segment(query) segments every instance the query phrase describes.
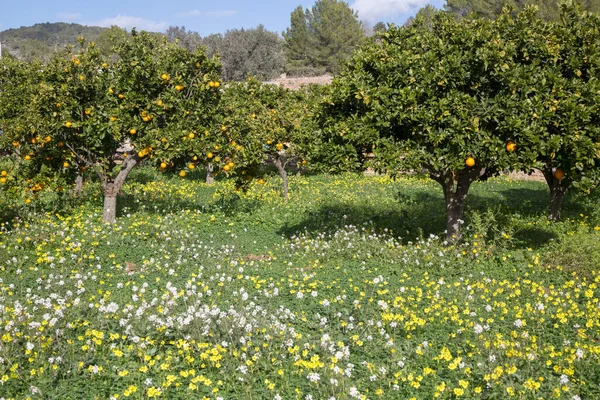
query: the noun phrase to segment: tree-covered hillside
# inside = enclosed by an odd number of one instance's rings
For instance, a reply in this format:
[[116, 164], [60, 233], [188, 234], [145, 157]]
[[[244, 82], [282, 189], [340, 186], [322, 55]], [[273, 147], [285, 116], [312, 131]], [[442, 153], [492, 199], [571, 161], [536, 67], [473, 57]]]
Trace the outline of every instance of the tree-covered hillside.
[[26, 27], [22, 27], [15, 29], [10, 29], [0, 32], [0, 42], [2, 42], [3, 50], [25, 60], [40, 59], [46, 61], [50, 58], [55, 51], [61, 49], [68, 44], [75, 45], [78, 36], [83, 36], [90, 40], [96, 40], [101, 33], [107, 28], [88, 26], [72, 23], [41, 23]]

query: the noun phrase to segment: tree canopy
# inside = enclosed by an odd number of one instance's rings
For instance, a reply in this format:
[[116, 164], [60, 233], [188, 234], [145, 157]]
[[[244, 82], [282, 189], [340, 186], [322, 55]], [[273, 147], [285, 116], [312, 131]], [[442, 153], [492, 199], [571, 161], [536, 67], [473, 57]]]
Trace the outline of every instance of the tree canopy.
[[[560, 2], [555, 0], [456, 0], [447, 0], [444, 7], [447, 12], [459, 17], [468, 17], [466, 16], [494, 19], [501, 15], [502, 11], [506, 5], [517, 12], [524, 10], [527, 6], [532, 5], [537, 6], [540, 17], [546, 20], [558, 20], [561, 14], [560, 7]], [[583, 10], [600, 13], [600, 2], [593, 0], [568, 0]]]
[[347, 59], [360, 42], [364, 35], [362, 24], [358, 19], [357, 15], [344, 1], [336, 0], [318, 0], [311, 9], [303, 10], [301, 5], [291, 13], [291, 25], [283, 34], [285, 41], [285, 47], [287, 62], [286, 69], [290, 74], [297, 75], [311, 73], [329, 72], [336, 73], [345, 59]]

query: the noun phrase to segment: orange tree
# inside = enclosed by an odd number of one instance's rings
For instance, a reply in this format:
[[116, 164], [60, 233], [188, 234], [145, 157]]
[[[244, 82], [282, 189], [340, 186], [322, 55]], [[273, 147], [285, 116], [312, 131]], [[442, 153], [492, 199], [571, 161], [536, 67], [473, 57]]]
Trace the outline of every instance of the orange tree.
[[[18, 143], [18, 147], [30, 146], [32, 134], [36, 139], [30, 155], [60, 171], [84, 168], [93, 169], [100, 179], [104, 195], [103, 221], [115, 221], [117, 196], [132, 169], [146, 158], [162, 170], [177, 169], [182, 177], [190, 170], [210, 146], [218, 146], [222, 137], [215, 121], [220, 97], [220, 92], [214, 83], [219, 81], [220, 66], [217, 60], [208, 58], [202, 48], [193, 52], [168, 44], [165, 40], [132, 31], [132, 39], [116, 47], [114, 61], [104, 59], [95, 45], [81, 40], [78, 51], [69, 50], [56, 56], [43, 71], [42, 82], [31, 97], [26, 113], [12, 120], [30, 134], [24, 135], [17, 129], [7, 131], [7, 140]], [[35, 136], [38, 129], [43, 133], [43, 141]]]
[[468, 190], [474, 181], [485, 178], [517, 161], [508, 134], [498, 129], [498, 117], [502, 112], [498, 99], [504, 94], [503, 72], [511, 67], [512, 62], [508, 56], [513, 50], [514, 45], [503, 38], [502, 31], [511, 23], [507, 16], [496, 21], [476, 20], [458, 20], [439, 12], [428, 24], [419, 17], [410, 27], [394, 27], [360, 48], [333, 83], [330, 91], [323, 101], [318, 120], [325, 130], [324, 143], [339, 148], [354, 148], [356, 152], [348, 151], [354, 163], [364, 161], [364, 154], [376, 143], [376, 167], [380, 170], [394, 172], [416, 170], [425, 170], [431, 178], [442, 185], [446, 206], [448, 241], [459, 240]]
[[550, 191], [549, 219], [559, 220], [562, 201], [568, 189], [572, 187], [587, 191], [600, 181], [600, 19], [597, 15], [580, 13], [573, 7], [562, 6], [562, 21], [547, 23], [536, 17], [534, 9], [529, 9], [518, 16], [512, 25], [508, 26], [503, 36], [514, 43], [514, 51], [511, 55], [514, 61], [514, 66], [504, 72], [508, 93], [503, 98], [503, 108], [508, 111], [501, 122], [501, 129], [510, 132], [515, 144], [519, 163], [522, 167], [537, 168], [543, 173]]
[[242, 184], [248, 182], [261, 173], [263, 164], [268, 161], [273, 163], [282, 179], [283, 200], [288, 201], [288, 184], [287, 169], [291, 162], [301, 166], [305, 164], [305, 148], [307, 130], [303, 128], [303, 121], [310, 113], [310, 103], [306, 101], [308, 92], [304, 89], [295, 91], [271, 84], [262, 84], [255, 79], [251, 78], [244, 82], [230, 83], [225, 90], [223, 97], [224, 129], [230, 137], [230, 145], [239, 151], [240, 161], [235, 169]]
[[0, 205], [3, 210], [2, 216], [6, 217], [11, 209], [18, 208], [22, 202], [29, 203], [43, 188], [50, 188], [54, 195], [58, 194], [64, 184], [64, 177], [54, 174], [52, 170], [46, 167], [44, 159], [35, 156], [37, 149], [46, 145], [50, 140], [44, 129], [44, 123], [29, 114], [28, 109], [32, 98], [38, 91], [42, 76], [43, 65], [39, 63], [26, 63], [8, 56], [0, 59], [0, 201]]

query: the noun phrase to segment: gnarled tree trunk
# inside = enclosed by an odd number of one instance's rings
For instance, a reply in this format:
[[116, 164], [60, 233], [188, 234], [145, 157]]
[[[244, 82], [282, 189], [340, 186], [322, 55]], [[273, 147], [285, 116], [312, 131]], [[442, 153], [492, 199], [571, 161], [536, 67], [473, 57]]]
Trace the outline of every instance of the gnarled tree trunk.
[[463, 223], [465, 203], [469, 188], [474, 181], [485, 174], [485, 168], [472, 167], [467, 169], [456, 175], [451, 171], [439, 172], [431, 172], [430, 177], [441, 185], [443, 189], [446, 207], [447, 222], [446, 235], [448, 242], [457, 243], [461, 241], [461, 226]]
[[208, 185], [212, 185], [214, 182], [215, 177], [214, 176], [214, 168], [212, 163], [208, 163], [207, 167], [206, 184]]
[[570, 181], [565, 176], [561, 179], [557, 179], [555, 175], [556, 169], [548, 167], [543, 169], [542, 172], [548, 185], [550, 192], [550, 201], [548, 211], [548, 219], [552, 221], [559, 221], [561, 216], [561, 209], [564, 198], [570, 185]]
[[113, 223], [116, 222], [117, 204], [117, 197], [128, 175], [138, 162], [136, 156], [129, 156], [124, 161], [116, 178], [112, 178], [100, 173], [99, 174], [102, 184], [104, 195], [103, 222]]
[[281, 158], [282, 157], [275, 157], [274, 163], [277, 168], [282, 179], [283, 193], [283, 197], [285, 202], [289, 201], [288, 180], [287, 172], [285, 169], [285, 164]]

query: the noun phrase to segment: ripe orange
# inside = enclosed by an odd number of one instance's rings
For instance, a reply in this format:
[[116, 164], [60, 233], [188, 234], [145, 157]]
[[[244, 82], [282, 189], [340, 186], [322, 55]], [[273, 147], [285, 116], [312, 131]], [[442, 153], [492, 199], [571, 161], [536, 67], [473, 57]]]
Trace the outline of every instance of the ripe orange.
[[227, 129], [228, 128], [224, 125], [221, 127], [222, 131], [226, 131]]
[[68, 121], [65, 123], [65, 127], [70, 128], [72, 127], [72, 122]]
[[213, 157], [213, 153], [212, 152], [208, 152], [207, 154], [207, 158], [209, 158], [209, 159]]
[[4, 170], [0, 172], [0, 176], [4, 177], [7, 176], [7, 171]]
[[180, 85], [176, 85], [175, 88], [177, 91], [182, 91], [184, 88], [184, 86]]
[[91, 114], [91, 110], [89, 109], [87, 109], [83, 112], [87, 115], [90, 115]]
[[195, 169], [195, 165], [194, 163], [190, 163], [188, 166], [189, 169]]
[[161, 106], [163, 105], [162, 99], [161, 101], [160, 99], [156, 101], [156, 105], [160, 107]]
[[211, 81], [208, 83], [209, 87], [214, 87], [215, 85], [216, 84], [212, 81]]
[[31, 203], [31, 199], [28, 198], [25, 200], [26, 204], [30, 204]]
[[220, 82], [219, 81], [215, 81], [214, 83], [214, 87], [217, 88], [221, 87], [220, 86]]
[[560, 168], [557, 168], [554, 173], [554, 177], [558, 180], [562, 180], [565, 176], [565, 172]]
[[107, 68], [108, 67], [107, 63], [103, 63], [102, 66], [102, 68]]
[[133, 129], [130, 129], [129, 133], [131, 134], [135, 134], [137, 133], [136, 129], [132, 128]]
[[161, 76], [161, 79], [165, 81], [168, 81], [169, 79], [169, 75], [165, 73], [164, 72]]
[[223, 170], [228, 171], [232, 168], [228, 165], [230, 164], [228, 164], [223, 166]]
[[189, 133], [188, 137], [190, 138], [188, 139], [194, 139], [195, 135], [194, 133]]
[[509, 152], [512, 152], [516, 150], [516, 144], [513, 142], [508, 142], [506, 146], [506, 150]]
[[0, 179], [0, 183], [4, 184], [5, 182], [6, 184], [7, 180], [5, 177], [1, 177]]
[[179, 172], [179, 176], [181, 177], [185, 177], [186, 175], [186, 171], [182, 170]]
[[161, 170], [162, 169], [166, 169], [167, 168], [167, 164], [164, 162], [163, 161], [160, 165]]
[[69, 163], [68, 162], [64, 162], [63, 165], [64, 168], [68, 168], [69, 167]]
[[300, 163], [304, 166], [308, 163], [306, 162], [308, 161], [304, 160]]
[[276, 145], [276, 149], [278, 150], [282, 150], [283, 146], [283, 144], [279, 143]]
[[473, 167], [475, 164], [475, 159], [472, 157], [470, 157], [466, 159], [465, 164], [469, 167]]
[[124, 97], [124, 95], [123, 94], [119, 94], [118, 97], [119, 99], [123, 99]]

